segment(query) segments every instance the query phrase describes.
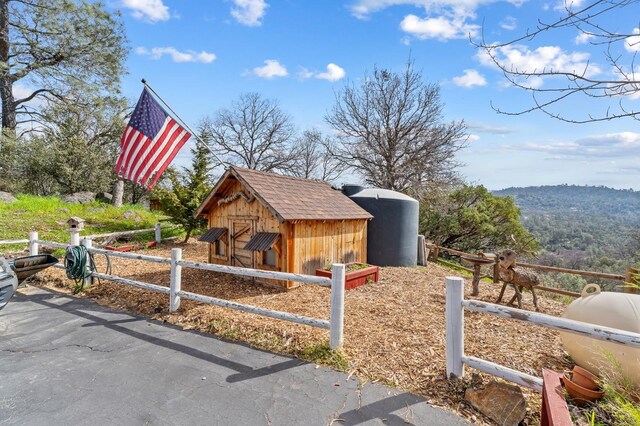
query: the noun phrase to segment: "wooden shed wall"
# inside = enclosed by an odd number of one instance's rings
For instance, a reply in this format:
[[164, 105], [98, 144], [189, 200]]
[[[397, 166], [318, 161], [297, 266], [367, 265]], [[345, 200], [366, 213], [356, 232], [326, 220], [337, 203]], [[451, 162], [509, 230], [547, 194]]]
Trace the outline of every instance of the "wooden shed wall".
[[[231, 234], [233, 227], [231, 222], [244, 220], [251, 221], [253, 225], [251, 232], [251, 236], [257, 232], [273, 232], [280, 233], [284, 236], [284, 227], [266, 207], [261, 204], [258, 200], [254, 200], [248, 203], [241, 196], [231, 202], [217, 205], [208, 212], [208, 222], [209, 228], [216, 227], [224, 227], [229, 229]], [[225, 264], [229, 264], [230, 249], [226, 256], [222, 258], [217, 256], [213, 253], [213, 245], [209, 245], [209, 261], [212, 263]], [[230, 196], [237, 193], [242, 190], [247, 194], [249, 194], [239, 181], [232, 181], [232, 184], [224, 191], [226, 196]], [[226, 238], [229, 243], [229, 233]]]
[[295, 255], [290, 258], [288, 268], [290, 272], [314, 275], [316, 270], [328, 264], [342, 262], [366, 262], [367, 256], [367, 219], [359, 219], [357, 220], [313, 221], [299, 221], [291, 224], [287, 243], [289, 248]]

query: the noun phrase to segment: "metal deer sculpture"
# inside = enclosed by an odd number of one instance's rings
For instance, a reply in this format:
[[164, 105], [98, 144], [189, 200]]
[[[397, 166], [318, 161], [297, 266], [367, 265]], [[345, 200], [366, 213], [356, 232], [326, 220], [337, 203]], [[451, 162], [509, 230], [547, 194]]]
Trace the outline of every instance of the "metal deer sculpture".
[[519, 308], [522, 309], [522, 296], [521, 292], [523, 288], [527, 288], [531, 290], [536, 311], [539, 311], [535, 289], [539, 284], [539, 280], [536, 275], [528, 271], [516, 267], [516, 252], [512, 250], [506, 250], [499, 254], [499, 275], [504, 284], [501, 290], [497, 303], [501, 302], [504, 295], [507, 285], [512, 284], [516, 293], [508, 303], [509, 306], [517, 299]]

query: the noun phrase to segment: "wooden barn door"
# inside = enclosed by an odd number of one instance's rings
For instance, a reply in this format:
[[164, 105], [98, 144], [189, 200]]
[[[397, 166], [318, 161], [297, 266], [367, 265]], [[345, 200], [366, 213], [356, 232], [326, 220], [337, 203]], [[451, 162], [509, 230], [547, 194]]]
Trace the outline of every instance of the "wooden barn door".
[[255, 266], [254, 251], [246, 250], [244, 248], [251, 238], [254, 233], [254, 221], [250, 219], [231, 219], [231, 233], [230, 237], [231, 253], [231, 265], [248, 268], [254, 268]]

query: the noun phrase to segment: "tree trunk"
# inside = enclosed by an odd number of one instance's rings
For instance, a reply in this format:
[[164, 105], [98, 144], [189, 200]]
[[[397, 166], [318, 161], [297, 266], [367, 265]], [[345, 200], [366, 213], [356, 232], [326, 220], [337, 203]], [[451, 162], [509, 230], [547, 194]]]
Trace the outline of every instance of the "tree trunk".
[[113, 188], [113, 203], [114, 207], [119, 208], [121, 207], [123, 203], [124, 187], [124, 181], [120, 179], [118, 179], [114, 185]]
[[186, 229], [186, 234], [185, 238], [182, 243], [185, 244], [187, 243], [189, 239], [192, 232], [192, 229]]
[[0, 60], [4, 65], [0, 71], [0, 97], [2, 104], [2, 126], [3, 136], [11, 137], [15, 138], [16, 121], [15, 100], [12, 91], [13, 81], [9, 64], [10, 45], [8, 0], [0, 0]]

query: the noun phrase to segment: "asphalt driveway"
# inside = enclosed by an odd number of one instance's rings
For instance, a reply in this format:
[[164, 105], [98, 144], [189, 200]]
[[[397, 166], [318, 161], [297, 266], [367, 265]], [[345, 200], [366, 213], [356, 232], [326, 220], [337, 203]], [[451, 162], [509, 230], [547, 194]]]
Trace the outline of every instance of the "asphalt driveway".
[[295, 359], [220, 340], [212, 336], [181, 329], [127, 313], [110, 310], [86, 299], [51, 293], [31, 286], [21, 290], [0, 314], [0, 425], [333, 425], [469, 425], [465, 420], [453, 413], [428, 405], [422, 398], [377, 384], [365, 383], [339, 372]]

